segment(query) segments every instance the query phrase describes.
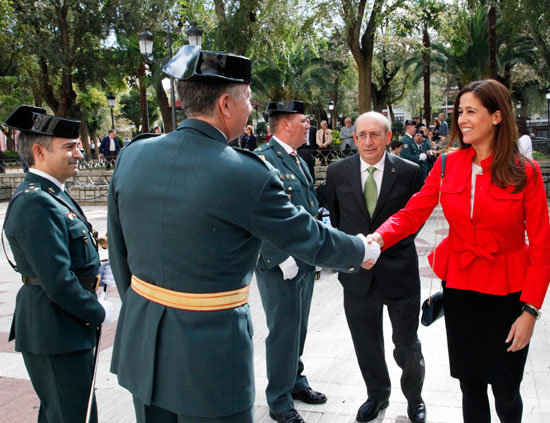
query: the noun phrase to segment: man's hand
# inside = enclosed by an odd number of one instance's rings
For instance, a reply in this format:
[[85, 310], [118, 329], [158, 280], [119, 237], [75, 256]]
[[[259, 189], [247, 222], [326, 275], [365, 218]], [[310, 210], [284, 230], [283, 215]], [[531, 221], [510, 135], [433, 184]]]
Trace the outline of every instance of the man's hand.
[[367, 235], [366, 239], [369, 244], [373, 242], [376, 242], [382, 249], [384, 246], [384, 241], [382, 237], [379, 233], [375, 232], [374, 233]]
[[289, 256], [286, 260], [279, 264], [279, 268], [280, 268], [283, 274], [283, 278], [284, 280], [288, 280], [293, 279], [297, 275], [299, 270], [298, 266], [296, 262], [292, 256]]
[[373, 267], [377, 260], [380, 255], [380, 247], [378, 243], [374, 242], [369, 242], [368, 238], [361, 234], [356, 235], [363, 241], [365, 249], [365, 253], [364, 257], [363, 262], [360, 266], [368, 270]]

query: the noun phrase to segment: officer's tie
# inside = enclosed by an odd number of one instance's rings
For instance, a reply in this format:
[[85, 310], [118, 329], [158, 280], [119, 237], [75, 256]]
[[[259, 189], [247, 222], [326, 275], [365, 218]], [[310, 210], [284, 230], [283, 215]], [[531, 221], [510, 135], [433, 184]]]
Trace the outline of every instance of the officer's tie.
[[364, 196], [368, 212], [372, 218], [374, 211], [376, 207], [377, 199], [377, 188], [376, 183], [373, 176], [373, 172], [377, 169], [373, 166], [371, 166], [367, 169], [369, 174], [366, 180], [364, 190]]
[[295, 151], [292, 151], [290, 154], [295, 160], [298, 167], [302, 173], [306, 180], [307, 182], [308, 180], [308, 179], [302, 167], [298, 157]]

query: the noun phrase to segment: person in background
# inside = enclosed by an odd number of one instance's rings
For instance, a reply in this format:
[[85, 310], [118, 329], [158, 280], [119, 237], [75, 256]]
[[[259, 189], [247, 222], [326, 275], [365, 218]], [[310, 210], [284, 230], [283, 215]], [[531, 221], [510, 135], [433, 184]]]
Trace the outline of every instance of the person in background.
[[328, 129], [328, 123], [324, 119], [321, 123], [321, 129], [317, 130], [316, 137], [316, 142], [317, 146], [320, 151], [321, 155], [321, 165], [326, 165], [331, 161], [328, 157], [330, 153], [330, 146], [332, 142], [332, 133], [330, 129]]
[[388, 219], [368, 238], [378, 243], [385, 251], [402, 239], [418, 231], [431, 214], [439, 199], [449, 227], [448, 235], [428, 258], [434, 272], [443, 282], [444, 312], [451, 376], [458, 379], [462, 393], [463, 418], [465, 423], [488, 423], [491, 419], [487, 389], [491, 384], [497, 414], [502, 422], [518, 423], [522, 422], [523, 404], [520, 391], [530, 340], [547, 290], [550, 277], [550, 227], [546, 193], [539, 165], [519, 153], [518, 136], [509, 89], [499, 82], [490, 79], [470, 83], [460, 90], [455, 100], [450, 141], [460, 140], [459, 150], [447, 153], [444, 179], [441, 179], [441, 156], [437, 161], [420, 192], [409, 201], [405, 208]]
[[343, 152], [347, 150], [356, 151], [357, 149], [356, 145], [355, 145], [353, 137], [354, 129], [352, 126], [351, 119], [349, 118], [345, 118], [345, 124], [340, 130], [340, 141], [341, 139], [340, 151]]
[[160, 128], [159, 126], [155, 126], [154, 130], [153, 131], [154, 134], [160, 134], [162, 133]]
[[255, 135], [254, 134], [253, 126], [248, 124], [245, 128], [245, 133], [241, 136], [240, 140], [241, 144], [241, 148], [246, 149], [250, 151], [254, 151], [257, 147], [257, 139]]
[[110, 129], [107, 136], [102, 139], [99, 149], [99, 157], [105, 157], [106, 169], [109, 170], [113, 166], [119, 153], [120, 149], [119, 143], [116, 137], [116, 132], [114, 129]]
[[520, 153], [525, 157], [529, 159], [533, 159], [532, 150], [532, 142], [528, 128], [525, 119], [518, 119], [517, 122], [518, 133], [520, 137], [518, 143]]
[[390, 148], [390, 152], [396, 155], [399, 155], [403, 148], [403, 144], [401, 141], [395, 140], [393, 141], [391, 141], [389, 145]]
[[269, 125], [267, 125], [266, 130], [265, 143], [268, 143], [271, 138], [273, 134], [272, 135], [271, 129]]
[[447, 121], [446, 121], [444, 113], [440, 113], [438, 116], [438, 121], [439, 119], [440, 124], [438, 132], [438, 137], [439, 135], [441, 145], [445, 145], [449, 134], [449, 129]]

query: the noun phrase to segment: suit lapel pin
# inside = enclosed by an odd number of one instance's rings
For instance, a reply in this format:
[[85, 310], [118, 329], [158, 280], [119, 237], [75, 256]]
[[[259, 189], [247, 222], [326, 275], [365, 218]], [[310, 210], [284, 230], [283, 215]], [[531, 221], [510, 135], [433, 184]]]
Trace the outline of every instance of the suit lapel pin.
[[395, 167], [394, 169], [393, 167], [391, 170], [392, 173], [395, 173], [396, 171]]

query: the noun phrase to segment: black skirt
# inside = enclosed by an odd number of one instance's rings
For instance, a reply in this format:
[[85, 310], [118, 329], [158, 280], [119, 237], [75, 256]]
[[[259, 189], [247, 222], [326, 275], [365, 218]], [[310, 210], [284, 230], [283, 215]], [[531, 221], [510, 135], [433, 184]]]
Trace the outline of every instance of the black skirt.
[[487, 383], [503, 387], [513, 387], [519, 385], [522, 379], [528, 350], [528, 346], [518, 352], [510, 352], [506, 351], [510, 344], [505, 342], [512, 325], [522, 312], [522, 304], [519, 300], [521, 293], [515, 293], [504, 296], [485, 294], [473, 291], [444, 288], [444, 308], [451, 376], [460, 379]]

